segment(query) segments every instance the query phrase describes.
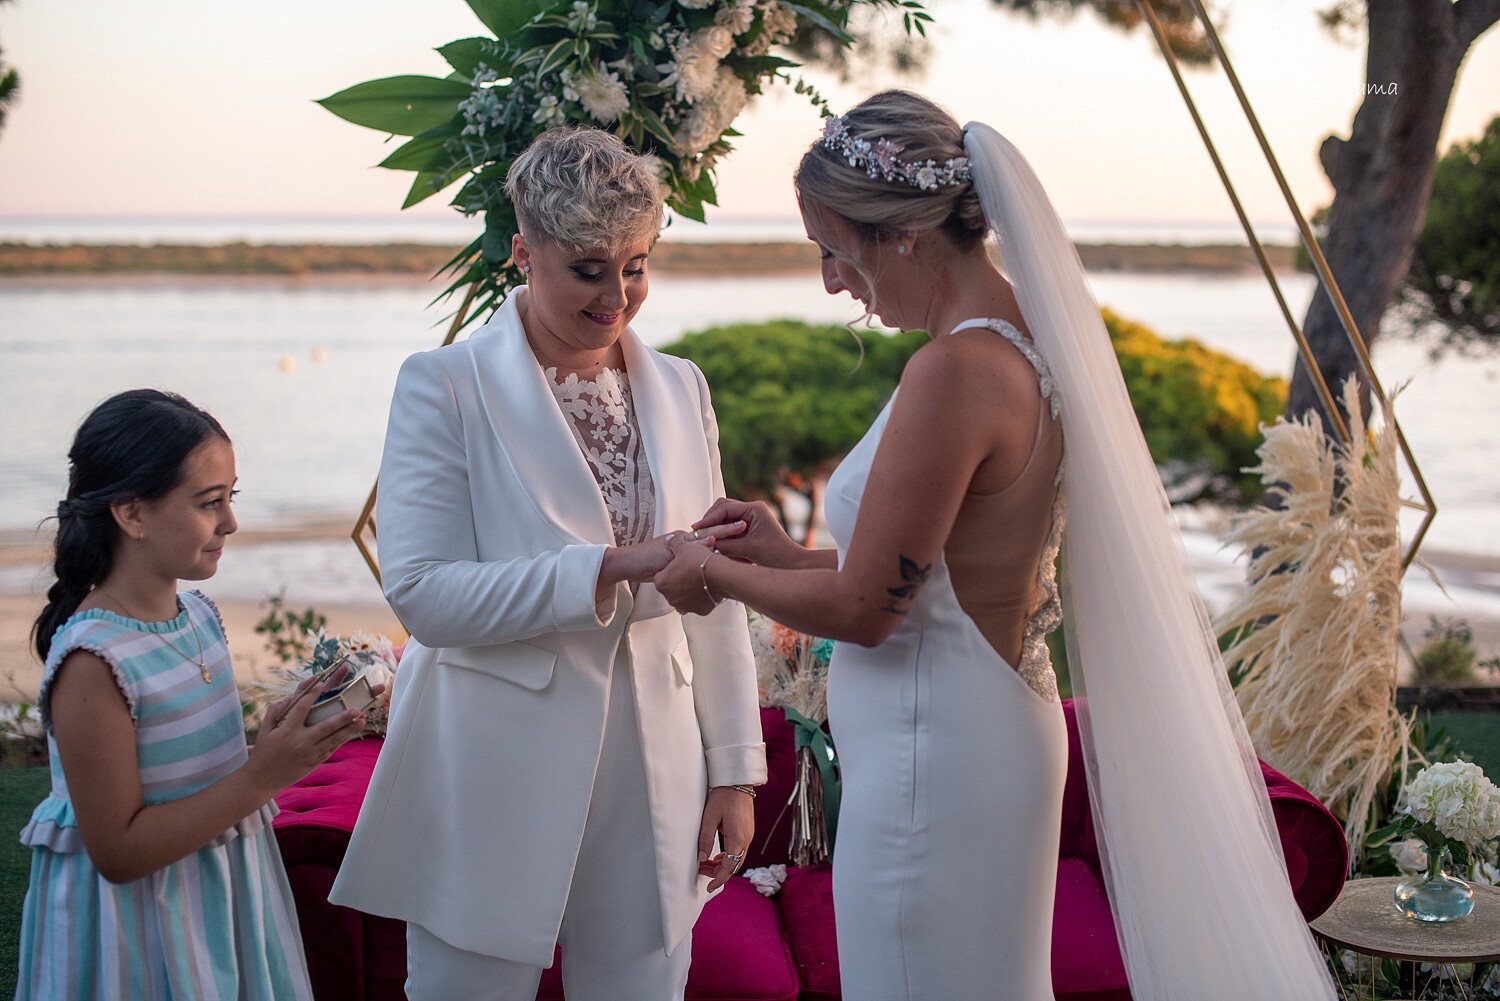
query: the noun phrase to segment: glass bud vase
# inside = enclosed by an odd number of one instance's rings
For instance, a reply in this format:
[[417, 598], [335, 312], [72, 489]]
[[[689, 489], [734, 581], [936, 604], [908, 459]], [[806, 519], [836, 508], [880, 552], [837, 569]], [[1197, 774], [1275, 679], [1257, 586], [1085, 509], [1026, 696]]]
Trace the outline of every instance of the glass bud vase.
[[1467, 883], [1444, 872], [1444, 862], [1451, 859], [1446, 849], [1425, 846], [1427, 857], [1427, 871], [1407, 876], [1397, 884], [1394, 895], [1396, 906], [1407, 917], [1415, 920], [1435, 923], [1452, 921], [1468, 915], [1474, 909], [1474, 893]]

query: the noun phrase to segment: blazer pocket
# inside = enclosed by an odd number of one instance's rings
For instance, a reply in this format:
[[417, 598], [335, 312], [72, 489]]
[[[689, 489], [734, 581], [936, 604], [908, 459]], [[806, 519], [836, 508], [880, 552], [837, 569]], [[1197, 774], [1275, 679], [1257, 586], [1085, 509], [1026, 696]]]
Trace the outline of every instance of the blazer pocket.
[[502, 680], [532, 691], [539, 691], [547, 687], [553, 675], [557, 653], [519, 640], [508, 643], [484, 646], [441, 648], [435, 657], [438, 664], [470, 670]]
[[685, 637], [673, 649], [670, 656], [678, 682], [684, 686], [690, 686], [693, 681], [693, 663], [690, 655], [687, 641]]

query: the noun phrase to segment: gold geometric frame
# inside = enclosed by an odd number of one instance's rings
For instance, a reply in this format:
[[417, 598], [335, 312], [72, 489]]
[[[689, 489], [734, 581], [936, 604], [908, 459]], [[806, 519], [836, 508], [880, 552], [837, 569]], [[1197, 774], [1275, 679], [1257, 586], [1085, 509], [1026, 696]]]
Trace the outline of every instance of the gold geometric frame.
[[[1218, 61], [1224, 71], [1290, 211], [1320, 281], [1335, 308], [1347, 336], [1358, 357], [1363, 376], [1381, 406], [1384, 418], [1394, 427], [1401, 450], [1422, 498], [1421, 504], [1403, 499], [1401, 505], [1426, 512], [1402, 560], [1403, 571], [1409, 567], [1437, 513], [1437, 506], [1384, 389], [1375, 373], [1368, 347], [1355, 322], [1310, 225], [1300, 209], [1244, 91], [1221, 40], [1201, 0], [1190, 0]], [[1157, 43], [1296, 343], [1305, 367], [1342, 441], [1349, 443], [1349, 432], [1306, 336], [1289, 307], [1263, 247], [1255, 233], [1224, 164], [1187, 87], [1178, 63], [1151, 0], [1134, 0], [1150, 26]]]
[[[1369, 351], [1307, 220], [1298, 205], [1241, 84], [1217, 32], [1201, 0], [1190, 0], [1205, 30], [1218, 63], [1222, 67], [1280, 189], [1322, 285], [1327, 292], [1355, 352], [1373, 397], [1379, 401], [1385, 419], [1393, 424], [1403, 456], [1421, 494], [1421, 504], [1402, 499], [1403, 506], [1426, 512], [1402, 560], [1403, 571], [1410, 566], [1437, 513], [1437, 506], [1388, 398], [1375, 372]], [[1181, 69], [1150, 0], [1134, 0], [1147, 21], [1284, 318], [1296, 342], [1305, 367], [1342, 442], [1349, 443], [1349, 432], [1302, 328], [1291, 311], [1264, 248], [1258, 238], [1231, 179], [1184, 80]], [[381, 576], [374, 548], [376, 529], [374, 514], [378, 485], [377, 479], [350, 535], [378, 583]], [[465, 320], [478, 286], [471, 284], [442, 344], [451, 344]]]
[[[379, 584], [382, 579], [375, 548], [377, 536], [375, 518], [375, 507], [378, 490], [378, 478], [372, 486], [361, 512], [352, 529], [351, 538]], [[452, 343], [465, 321], [478, 287], [477, 283], [470, 285], [441, 345], [445, 346]]]

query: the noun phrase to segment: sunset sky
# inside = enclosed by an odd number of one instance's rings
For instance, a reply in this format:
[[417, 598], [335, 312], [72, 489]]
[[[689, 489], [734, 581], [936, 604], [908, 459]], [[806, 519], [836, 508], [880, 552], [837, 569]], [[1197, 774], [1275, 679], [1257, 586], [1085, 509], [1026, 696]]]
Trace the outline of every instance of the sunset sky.
[[[83, 0], [23, 0], [0, 8], [0, 47], [22, 75], [23, 93], [0, 140], [0, 216], [57, 215], [396, 215], [410, 175], [372, 168], [387, 150], [383, 137], [340, 121], [312, 101], [359, 81], [381, 76], [447, 71], [433, 47], [482, 31], [462, 0], [267, 0], [254, 4], [161, 0], [122, 4]], [[935, 59], [926, 76], [901, 81], [878, 73], [844, 84], [814, 74], [836, 108], [892, 83], [921, 90], [948, 106], [960, 120], [983, 119], [1008, 135], [1030, 158], [1066, 219], [1129, 222], [1219, 222], [1233, 220], [1228, 204], [1149, 35], [1114, 32], [1087, 16], [1037, 23], [996, 12], [987, 0], [933, 0]], [[1363, 48], [1334, 41], [1317, 26], [1315, 0], [1232, 0], [1225, 32], [1232, 56], [1298, 197], [1309, 212], [1330, 197], [1315, 158], [1317, 143], [1330, 131], [1346, 132], [1363, 88]], [[758, 100], [736, 126], [746, 135], [719, 172], [722, 216], [784, 218], [796, 215], [788, 177], [795, 159], [817, 133], [817, 116], [803, 100], [784, 89]], [[1288, 219], [1220, 74], [1194, 73], [1191, 80], [1241, 182], [1253, 218], [1283, 223]], [[1470, 51], [1446, 124], [1444, 143], [1476, 135], [1500, 109], [1500, 31], [1492, 30]], [[451, 212], [437, 197], [416, 211], [438, 215]]]

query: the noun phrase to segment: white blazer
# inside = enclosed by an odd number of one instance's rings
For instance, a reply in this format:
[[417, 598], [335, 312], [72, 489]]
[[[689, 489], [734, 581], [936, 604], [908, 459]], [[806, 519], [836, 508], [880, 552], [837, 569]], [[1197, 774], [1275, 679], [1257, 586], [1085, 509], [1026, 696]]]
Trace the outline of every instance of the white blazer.
[[[594, 595], [600, 562], [613, 533], [602, 495], [524, 335], [517, 310], [522, 287], [470, 339], [408, 358], [396, 382], [380, 475], [376, 524], [385, 595], [412, 637], [397, 673], [387, 735], [330, 901], [414, 922], [458, 948], [534, 965], [550, 965], [581, 840], [603, 732], [609, 671], [618, 652], [629, 655], [651, 810], [664, 939], [669, 951], [689, 933], [706, 898], [706, 880], [697, 876], [697, 839], [707, 786], [764, 782], [766, 773], [753, 662], [744, 607], [728, 600], [707, 616], [679, 616], [648, 582], [633, 596], [623, 583], [597, 608]], [[694, 364], [650, 350], [628, 328], [621, 340], [637, 417], [657, 495], [656, 533], [688, 527], [722, 494], [716, 426], [704, 378]]]

